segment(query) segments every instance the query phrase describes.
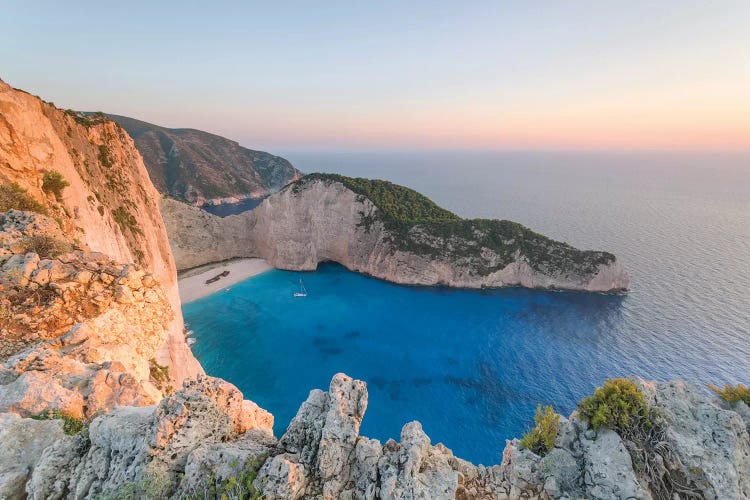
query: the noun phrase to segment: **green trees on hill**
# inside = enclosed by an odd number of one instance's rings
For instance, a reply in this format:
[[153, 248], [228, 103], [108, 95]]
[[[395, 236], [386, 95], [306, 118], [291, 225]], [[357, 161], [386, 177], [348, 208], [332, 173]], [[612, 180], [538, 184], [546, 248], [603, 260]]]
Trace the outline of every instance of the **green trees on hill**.
[[[476, 272], [485, 275], [501, 269], [521, 256], [536, 270], [547, 273], [594, 274], [600, 266], [614, 262], [615, 256], [607, 252], [581, 251], [567, 244], [555, 241], [531, 230], [520, 224], [506, 220], [464, 219], [453, 213], [440, 207], [430, 199], [413, 190], [387, 181], [348, 177], [336, 174], [315, 173], [307, 175], [289, 186], [294, 193], [299, 192], [304, 186], [313, 181], [338, 182], [358, 195], [371, 201], [379, 210], [372, 213], [361, 213], [361, 220], [358, 226], [369, 232], [376, 221], [381, 221], [388, 231], [392, 248], [437, 258], [458, 259], [472, 259]], [[487, 249], [492, 250], [497, 257], [489, 261], [485, 257]]]
[[366, 197], [382, 211], [385, 217], [402, 223], [414, 223], [460, 221], [460, 217], [453, 213], [440, 207], [427, 197], [411, 189], [386, 181], [361, 178], [353, 178], [335, 174], [314, 173], [303, 177], [304, 183], [316, 180], [323, 180], [339, 182], [343, 184], [353, 192]]

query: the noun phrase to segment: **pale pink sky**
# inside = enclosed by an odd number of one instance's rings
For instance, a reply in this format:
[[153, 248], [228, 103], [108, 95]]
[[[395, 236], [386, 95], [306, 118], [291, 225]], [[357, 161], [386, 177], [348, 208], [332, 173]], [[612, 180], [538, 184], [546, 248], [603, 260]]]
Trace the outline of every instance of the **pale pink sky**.
[[192, 127], [230, 137], [249, 147], [269, 150], [502, 148], [523, 149], [708, 149], [750, 150], [750, 0], [642, 0], [497, 1], [457, 2], [428, 1], [371, 3], [361, 2], [218, 2], [202, 5], [180, 2], [81, 2], [71, 5], [45, 0], [7, 4], [0, 19], [0, 78], [64, 107], [116, 113], [171, 127]]

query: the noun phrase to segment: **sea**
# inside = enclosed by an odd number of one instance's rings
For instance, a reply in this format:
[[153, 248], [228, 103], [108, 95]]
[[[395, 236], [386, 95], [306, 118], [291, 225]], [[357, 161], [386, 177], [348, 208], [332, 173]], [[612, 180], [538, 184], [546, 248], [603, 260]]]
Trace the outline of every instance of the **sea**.
[[[465, 218], [506, 218], [580, 248], [615, 252], [631, 276], [631, 292], [617, 295], [511, 289], [478, 291], [399, 286], [353, 273], [334, 263], [321, 264], [316, 272], [304, 273], [273, 270], [182, 307], [194, 340], [193, 351], [208, 373], [232, 381], [247, 397], [275, 414], [275, 434], [280, 436], [312, 388], [327, 389], [332, 376], [339, 371], [367, 382], [369, 401], [360, 434], [381, 440], [398, 439], [403, 424], [418, 419], [434, 443], [442, 442], [462, 458], [487, 465], [499, 463], [505, 442], [530, 430], [537, 405], [551, 405], [564, 416], [607, 378], [630, 376], [662, 381], [680, 379], [699, 385], [750, 383], [750, 153], [620, 152], [288, 152], [284, 156], [303, 172], [322, 171], [389, 180], [415, 189]], [[294, 298], [302, 277], [309, 296]]]

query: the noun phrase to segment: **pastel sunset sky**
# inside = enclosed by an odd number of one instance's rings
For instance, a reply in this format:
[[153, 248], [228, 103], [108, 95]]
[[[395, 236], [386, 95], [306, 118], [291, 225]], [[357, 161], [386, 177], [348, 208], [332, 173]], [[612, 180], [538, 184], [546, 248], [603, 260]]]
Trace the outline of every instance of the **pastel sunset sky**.
[[249, 147], [268, 150], [345, 149], [703, 149], [750, 150], [750, 0], [599, 0], [442, 2], [438, 1], [158, 2], [98, 2], [4, 2], [0, 16], [0, 79], [67, 108], [108, 111], [171, 127], [193, 127], [229, 137]]

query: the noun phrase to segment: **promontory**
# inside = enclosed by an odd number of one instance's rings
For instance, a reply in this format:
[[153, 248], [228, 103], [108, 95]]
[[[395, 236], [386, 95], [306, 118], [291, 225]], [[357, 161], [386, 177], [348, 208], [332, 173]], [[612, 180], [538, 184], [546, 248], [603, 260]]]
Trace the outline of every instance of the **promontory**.
[[261, 257], [277, 268], [291, 270], [315, 270], [319, 262], [334, 261], [352, 270], [400, 284], [482, 288], [515, 286], [600, 292], [619, 292], [629, 289], [629, 276], [613, 254], [601, 251], [584, 251], [541, 235], [517, 223], [505, 220], [463, 219], [413, 190], [385, 181], [353, 178], [332, 174], [309, 174], [267, 198], [254, 210], [242, 214], [220, 218], [172, 199], [162, 200], [162, 211], [178, 269], [185, 269], [216, 261], [239, 257]]

